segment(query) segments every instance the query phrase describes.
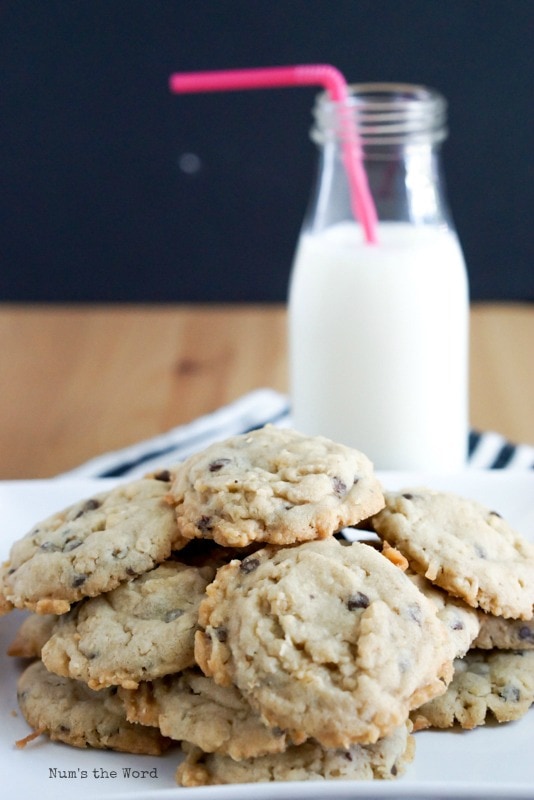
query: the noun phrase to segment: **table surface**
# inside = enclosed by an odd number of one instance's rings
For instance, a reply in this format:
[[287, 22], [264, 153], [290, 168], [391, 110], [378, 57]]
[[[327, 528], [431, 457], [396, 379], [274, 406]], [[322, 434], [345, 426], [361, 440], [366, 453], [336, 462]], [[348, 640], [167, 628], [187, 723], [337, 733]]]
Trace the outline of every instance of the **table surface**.
[[[46, 478], [65, 471], [94, 456], [158, 434], [211, 411], [260, 386], [287, 392], [286, 306], [282, 305], [253, 305], [33, 306], [0, 304], [0, 376], [0, 479]], [[514, 443], [534, 443], [534, 304], [474, 304], [471, 309], [470, 422], [475, 429], [497, 431]]]

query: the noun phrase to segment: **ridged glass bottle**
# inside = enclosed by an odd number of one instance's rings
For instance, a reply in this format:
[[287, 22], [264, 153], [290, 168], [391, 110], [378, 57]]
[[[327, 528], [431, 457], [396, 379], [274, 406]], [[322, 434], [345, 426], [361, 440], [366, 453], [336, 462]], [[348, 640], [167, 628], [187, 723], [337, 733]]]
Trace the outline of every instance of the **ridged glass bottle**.
[[[289, 331], [290, 387], [294, 428], [313, 435], [321, 434], [361, 450], [369, 456], [379, 470], [457, 471], [466, 464], [468, 435], [468, 281], [464, 258], [449, 210], [443, 180], [440, 147], [446, 136], [446, 101], [438, 92], [424, 87], [400, 84], [364, 84], [351, 87], [349, 102], [342, 107], [321, 93], [315, 106], [312, 136], [319, 149], [318, 176], [297, 248], [289, 286]], [[378, 244], [367, 244], [351, 209], [350, 192], [343, 161], [341, 114], [354, 114], [369, 184], [378, 215]]]

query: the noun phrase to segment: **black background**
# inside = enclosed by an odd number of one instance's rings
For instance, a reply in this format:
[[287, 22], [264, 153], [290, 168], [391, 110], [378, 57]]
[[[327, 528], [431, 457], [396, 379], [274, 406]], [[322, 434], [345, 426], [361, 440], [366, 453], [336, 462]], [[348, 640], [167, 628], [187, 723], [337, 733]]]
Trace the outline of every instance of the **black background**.
[[442, 150], [450, 203], [465, 252], [473, 300], [534, 299], [534, 264], [532, 247], [533, 167], [532, 64], [534, 2], [528, 0], [237, 0], [93, 0], [24, 0], [0, 3], [0, 301], [284, 301], [292, 256], [314, 178], [316, 151], [308, 136], [315, 88], [178, 97], [168, 93], [168, 76], [175, 71], [317, 62], [335, 63], [351, 82], [392, 80], [427, 84], [440, 90], [448, 98], [450, 137]]

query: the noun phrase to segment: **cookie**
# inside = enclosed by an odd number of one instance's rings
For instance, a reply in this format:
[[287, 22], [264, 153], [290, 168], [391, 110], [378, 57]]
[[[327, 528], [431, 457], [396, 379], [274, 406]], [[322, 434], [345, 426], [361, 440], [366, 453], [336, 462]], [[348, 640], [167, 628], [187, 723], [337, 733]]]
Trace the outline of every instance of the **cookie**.
[[457, 722], [463, 729], [471, 729], [484, 724], [491, 715], [500, 723], [519, 719], [526, 713], [534, 701], [534, 652], [520, 651], [480, 651], [472, 650], [463, 658], [456, 661], [454, 677], [445, 694], [425, 704], [412, 715], [416, 729], [432, 727], [439, 728], [450, 728]]
[[373, 548], [359, 542], [345, 547], [332, 538], [281, 549], [269, 546], [240, 562], [234, 561], [219, 570], [200, 607], [199, 622], [203, 630], [196, 633], [195, 658], [204, 672], [222, 686], [235, 684], [268, 725], [286, 730], [296, 745], [313, 736], [324, 748], [347, 747], [355, 743], [371, 743], [387, 735], [406, 720], [409, 710], [443, 691], [452, 674], [449, 636], [434, 607], [403, 573]]
[[85, 597], [91, 597], [113, 589], [121, 582], [148, 571], [187, 542], [179, 534], [173, 510], [165, 500], [171, 483], [155, 479], [141, 479], [79, 502], [39, 523], [25, 537], [14, 544], [4, 573], [1, 590], [6, 600], [15, 606], [43, 613], [63, 614], [69, 610], [71, 604]]
[[438, 588], [422, 576], [408, 570], [406, 574], [412, 582], [436, 607], [438, 618], [443, 622], [449, 634], [451, 647], [449, 656], [453, 659], [463, 657], [471, 647], [480, 630], [480, 621], [479, 614], [476, 610]]
[[375, 744], [354, 745], [346, 749], [327, 750], [315, 742], [308, 742], [289, 748], [283, 753], [236, 761], [230, 757], [217, 754], [205, 754], [198, 748], [186, 748], [186, 759], [178, 768], [176, 777], [179, 784], [188, 787], [207, 785], [279, 781], [392, 779], [402, 774], [414, 755], [414, 737], [409, 734], [405, 724]]
[[41, 661], [35, 661], [24, 671], [18, 682], [18, 700], [21, 711], [28, 724], [36, 731], [47, 734], [52, 741], [60, 741], [79, 748], [91, 747], [140, 754], [161, 755], [172, 743], [160, 734], [159, 730], [129, 723], [126, 719], [124, 708], [114, 688], [96, 692], [90, 690], [85, 684], [48, 673]]
[[49, 671], [83, 681], [96, 690], [113, 684], [135, 689], [139, 682], [179, 671], [194, 664], [194, 638], [198, 617], [198, 609], [206, 587], [216, 572], [210, 567], [195, 567], [175, 562], [167, 562], [105, 594], [81, 602], [67, 614], [59, 618], [52, 634], [42, 649], [42, 660]]
[[477, 502], [453, 494], [425, 489], [410, 489], [402, 492], [386, 493], [386, 507], [372, 519], [374, 529], [405, 555], [413, 569], [450, 593], [461, 598], [468, 604], [497, 616], [526, 619], [532, 619], [534, 599], [534, 546], [514, 531], [498, 513], [489, 510]]
[[392, 563], [403, 571], [412, 582], [436, 607], [438, 617], [445, 625], [449, 633], [451, 644], [451, 655], [453, 659], [463, 656], [471, 646], [480, 629], [479, 612], [435, 586], [425, 578], [411, 570], [407, 559], [387, 542], [382, 541], [382, 554]]
[[124, 703], [128, 720], [158, 727], [163, 734], [175, 740], [184, 741], [197, 746], [204, 752], [215, 752], [238, 760], [284, 751], [287, 745], [286, 736], [279, 728], [272, 729], [265, 725], [234, 686], [222, 687], [195, 670], [187, 670], [180, 674], [141, 684], [137, 690], [131, 691], [120, 690], [120, 696]]
[[534, 649], [534, 619], [527, 621], [522, 620], [506, 619], [488, 614], [484, 612], [478, 612], [479, 624], [479, 632], [472, 644], [473, 648], [486, 649], [496, 649], [529, 650]]
[[[5, 615], [12, 611], [15, 607], [5, 596], [0, 588], [0, 615], [1, 616]], [[3, 564], [3, 568], [0, 571], [0, 587], [3, 581], [3, 575], [7, 573], [7, 569]]]
[[372, 515], [383, 506], [383, 494], [370, 462], [362, 453], [321, 437], [307, 437], [295, 431], [267, 426], [248, 434], [239, 435], [213, 445], [186, 460], [176, 471], [170, 494], [176, 506], [176, 514], [181, 533], [188, 538], [210, 538], [222, 545], [242, 547], [254, 541], [283, 545], [330, 536], [342, 527], [352, 525]]
[[22, 658], [40, 658], [42, 649], [50, 637], [59, 616], [51, 614], [45, 615], [31, 614], [22, 622], [6, 653], [10, 656]]

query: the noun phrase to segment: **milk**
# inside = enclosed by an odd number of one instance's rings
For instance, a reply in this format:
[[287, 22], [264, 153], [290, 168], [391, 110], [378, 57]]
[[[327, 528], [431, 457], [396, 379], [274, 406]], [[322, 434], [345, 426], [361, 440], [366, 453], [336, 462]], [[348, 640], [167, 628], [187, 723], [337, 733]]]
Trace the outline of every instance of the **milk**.
[[299, 240], [290, 283], [289, 310], [290, 385], [294, 428], [310, 435], [321, 434], [365, 452], [379, 469], [418, 469], [450, 472], [465, 467], [468, 432], [468, 287], [464, 259], [455, 233], [444, 227], [418, 226], [397, 222], [381, 222], [378, 229], [379, 245], [371, 246], [363, 244], [361, 230], [353, 223], [346, 221], [318, 233], [303, 233]]

